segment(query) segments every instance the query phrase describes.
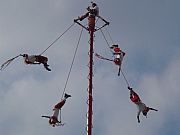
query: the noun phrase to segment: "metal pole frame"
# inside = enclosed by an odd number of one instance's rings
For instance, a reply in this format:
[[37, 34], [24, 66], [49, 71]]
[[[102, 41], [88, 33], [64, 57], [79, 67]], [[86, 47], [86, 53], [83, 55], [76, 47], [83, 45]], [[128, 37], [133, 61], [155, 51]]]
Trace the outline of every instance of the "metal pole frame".
[[108, 23], [110, 22], [108, 22], [101, 17], [100, 18], [101, 20], [105, 22], [105, 24], [97, 29], [95, 29], [95, 20], [96, 16], [94, 15], [89, 15], [88, 18], [88, 27], [86, 27], [79, 22], [77, 21], [73, 21], [76, 23], [88, 31], [89, 31], [90, 38], [89, 43], [90, 47], [89, 45], [89, 65], [88, 63], [89, 70], [88, 81], [89, 79], [88, 92], [88, 98], [87, 105], [88, 103], [87, 116], [87, 127], [86, 132], [87, 130], [87, 135], [92, 135], [92, 123], [93, 107], [92, 103], [93, 101], [93, 81], [92, 83], [93, 79], [93, 51], [94, 53], [93, 48], [94, 36], [94, 32], [95, 32], [102, 29], [104, 27], [110, 24]]
[[92, 109], [93, 111], [92, 107], [93, 97], [92, 99], [93, 95], [92, 91], [93, 87], [92, 79], [93, 77], [93, 43], [94, 39], [95, 23], [95, 16], [92, 15], [88, 17], [88, 27], [90, 28], [88, 28], [90, 36], [89, 45], [90, 45], [89, 48], [89, 73], [88, 77], [89, 81], [88, 94], [88, 103], [87, 118], [87, 135], [91, 135], [92, 133], [92, 111], [93, 113]]

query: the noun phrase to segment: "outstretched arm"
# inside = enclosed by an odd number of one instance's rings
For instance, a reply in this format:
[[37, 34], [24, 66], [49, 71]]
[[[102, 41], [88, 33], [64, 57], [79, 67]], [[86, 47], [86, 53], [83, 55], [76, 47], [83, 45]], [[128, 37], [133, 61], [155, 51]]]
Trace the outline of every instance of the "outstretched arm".
[[153, 108], [149, 108], [149, 110], [158, 111], [158, 110]]
[[49, 116], [40, 116], [46, 118], [52, 118]]

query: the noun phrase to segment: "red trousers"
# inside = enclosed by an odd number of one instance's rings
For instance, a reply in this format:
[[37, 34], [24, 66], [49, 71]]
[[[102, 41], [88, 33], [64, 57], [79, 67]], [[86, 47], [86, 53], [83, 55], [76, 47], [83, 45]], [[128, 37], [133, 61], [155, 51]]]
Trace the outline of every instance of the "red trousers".
[[63, 105], [64, 105], [66, 100], [63, 100], [61, 101], [57, 104], [54, 106], [54, 108], [59, 109], [61, 109]]

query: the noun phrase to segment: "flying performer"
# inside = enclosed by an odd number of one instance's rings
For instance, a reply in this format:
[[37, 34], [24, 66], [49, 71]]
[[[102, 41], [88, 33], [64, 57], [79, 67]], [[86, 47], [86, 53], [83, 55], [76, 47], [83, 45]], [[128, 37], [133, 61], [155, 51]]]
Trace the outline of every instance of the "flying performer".
[[120, 74], [121, 66], [123, 59], [125, 55], [125, 52], [122, 51], [118, 46], [119, 45], [113, 45], [109, 48], [113, 51], [114, 58], [113, 62], [120, 67], [119, 68], [118, 77]]
[[125, 52], [122, 51], [118, 46], [119, 45], [113, 45], [109, 48], [112, 50], [114, 59], [113, 60], [111, 59], [106, 58], [96, 53], [95, 56], [99, 58], [104, 60], [113, 61], [115, 65], [118, 65], [119, 66], [118, 77], [120, 75], [121, 67], [123, 59], [125, 55]]
[[78, 20], [82, 21], [83, 20], [89, 16], [94, 15], [99, 18], [107, 24], [109, 25], [109, 22], [108, 22], [99, 15], [99, 8], [96, 3], [92, 2], [91, 1], [91, 6], [89, 6], [87, 7], [87, 11], [84, 15], [80, 16], [79, 15], [77, 19], [74, 19], [74, 22], [77, 22]]
[[128, 86], [128, 88], [130, 91], [130, 98], [132, 102], [136, 104], [138, 109], [137, 116], [138, 123], [140, 123], [140, 118], [139, 118], [141, 111], [143, 115], [146, 116], [147, 119], [147, 113], [150, 111], [148, 110], [159, 111], [156, 109], [148, 107], [142, 102], [137, 93], [134, 92], [132, 88]]
[[67, 97], [68, 98], [72, 96], [65, 93], [64, 98], [65, 99], [63, 99], [58, 103], [54, 106], [53, 110], [54, 112], [52, 116], [42, 116], [42, 117], [50, 119], [49, 120], [49, 124], [53, 126], [53, 127], [63, 125], [65, 124], [60, 123], [62, 122], [58, 120], [58, 118], [59, 112], [64, 105], [66, 101]]
[[43, 64], [45, 69], [49, 71], [51, 71], [51, 68], [50, 70], [48, 63], [47, 65], [48, 58], [44, 56], [38, 55], [34, 55], [33, 55], [24, 54], [20, 56], [23, 56], [25, 64]]
[[51, 71], [51, 68], [50, 70], [48, 63], [47, 65], [48, 58], [44, 56], [40, 55], [32, 55], [24, 54], [20, 54], [8, 60], [1, 65], [0, 70], [2, 71], [10, 65], [10, 63], [19, 57], [23, 57], [24, 59], [24, 63], [27, 64], [43, 64], [45, 69], [49, 71]]

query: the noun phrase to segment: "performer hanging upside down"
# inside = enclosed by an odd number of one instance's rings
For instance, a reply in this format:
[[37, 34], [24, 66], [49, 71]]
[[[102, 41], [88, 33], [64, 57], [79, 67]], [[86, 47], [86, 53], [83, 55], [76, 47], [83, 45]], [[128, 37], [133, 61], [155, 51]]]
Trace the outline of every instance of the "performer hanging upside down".
[[24, 57], [24, 62], [27, 64], [43, 64], [45, 69], [49, 71], [51, 71], [51, 69], [47, 67], [49, 67], [48, 63], [47, 65], [48, 58], [47, 57], [39, 55], [34, 55], [22, 54], [24, 55], [20, 55]]
[[112, 49], [114, 57], [114, 62], [116, 65], [120, 65], [121, 66], [122, 61], [125, 55], [125, 53], [117, 46], [119, 45], [113, 45], [109, 48]]
[[109, 61], [113, 61], [115, 65], [118, 65], [119, 66], [118, 77], [120, 75], [121, 67], [122, 62], [125, 55], [125, 53], [117, 46], [119, 45], [113, 45], [109, 48], [112, 49], [114, 58], [113, 60], [108, 58], [106, 58], [96, 53], [95, 52], [95, 56], [101, 59]]
[[143, 115], [147, 117], [147, 113], [150, 111], [148, 110], [159, 111], [156, 109], [148, 107], [143, 103], [142, 102], [137, 93], [134, 92], [132, 88], [128, 87], [128, 88], [130, 91], [130, 97], [131, 101], [137, 105], [138, 111], [137, 115], [138, 123], [140, 123], [140, 119], [139, 118], [141, 111]]
[[113, 51], [114, 59], [115, 60], [113, 60], [115, 64], [119, 66], [118, 77], [120, 74], [121, 66], [123, 59], [125, 55], [125, 53], [117, 46], [119, 45], [113, 45], [109, 48]]
[[41, 117], [49, 118], [49, 124], [53, 126], [54, 127], [59, 125], [60, 123], [61, 125], [61, 121], [58, 120], [58, 117], [60, 109], [64, 106], [65, 103], [67, 98], [71, 97], [72, 96], [65, 93], [64, 98], [63, 100], [62, 100], [54, 106], [53, 110], [54, 112], [52, 116], [43, 116]]

